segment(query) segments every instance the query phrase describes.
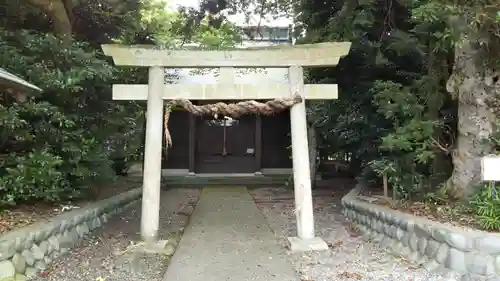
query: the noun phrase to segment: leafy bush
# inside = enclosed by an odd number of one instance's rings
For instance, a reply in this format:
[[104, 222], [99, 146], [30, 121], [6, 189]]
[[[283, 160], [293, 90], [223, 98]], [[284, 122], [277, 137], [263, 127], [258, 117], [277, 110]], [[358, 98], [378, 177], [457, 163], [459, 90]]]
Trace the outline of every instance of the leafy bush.
[[7, 107], [0, 104], [0, 205], [12, 204], [18, 201], [24, 201], [38, 199], [53, 201], [65, 198], [73, 198], [81, 193], [94, 180], [112, 175], [108, 156], [97, 141], [86, 135], [85, 130], [77, 127], [75, 122], [62, 113], [55, 107], [45, 102], [28, 102], [20, 104], [15, 103]]
[[497, 188], [491, 183], [484, 185], [480, 190], [474, 197], [470, 204], [477, 217], [478, 221], [482, 228], [489, 230], [500, 230], [500, 196], [497, 192]]
[[118, 79], [134, 80], [129, 73], [119, 72], [86, 43], [74, 42], [72, 46], [66, 47], [58, 38], [48, 34], [39, 34], [23, 31], [12, 33], [0, 30], [0, 65], [10, 71], [26, 79], [43, 89], [43, 93], [29, 98], [27, 102], [19, 103], [6, 94], [0, 97], [0, 205], [13, 204], [21, 201], [38, 200], [54, 201], [64, 199], [71, 199], [85, 194], [91, 183], [97, 180], [113, 180], [115, 175], [111, 159], [127, 157], [131, 151], [135, 153], [140, 142], [138, 132], [143, 124], [137, 121], [142, 113], [142, 107], [134, 103], [119, 104], [111, 101], [111, 85]]
[[53, 201], [61, 199], [61, 194], [68, 192], [66, 190], [68, 183], [63, 174], [59, 169], [63, 162], [61, 158], [52, 154], [46, 150], [38, 150], [25, 156], [9, 155], [8, 161], [14, 163], [7, 163], [3, 168], [6, 172], [0, 179], [0, 198], [2, 198], [2, 204], [13, 203], [19, 200], [29, 201], [27, 200], [41, 199], [49, 201]]

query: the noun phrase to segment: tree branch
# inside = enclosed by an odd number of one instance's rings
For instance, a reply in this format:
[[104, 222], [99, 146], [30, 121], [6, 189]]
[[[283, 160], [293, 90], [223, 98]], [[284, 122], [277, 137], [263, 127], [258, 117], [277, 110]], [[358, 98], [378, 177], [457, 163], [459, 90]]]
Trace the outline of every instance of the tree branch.
[[436, 138], [431, 137], [431, 140], [434, 146], [443, 152], [447, 154], [450, 154], [450, 150], [439, 143], [440, 142], [435, 139]]

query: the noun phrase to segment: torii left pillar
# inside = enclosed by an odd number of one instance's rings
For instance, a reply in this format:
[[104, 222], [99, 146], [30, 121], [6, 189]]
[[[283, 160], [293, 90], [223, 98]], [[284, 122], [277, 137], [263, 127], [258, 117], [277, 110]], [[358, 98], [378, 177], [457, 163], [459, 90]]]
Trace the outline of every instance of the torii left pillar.
[[149, 68], [148, 92], [146, 118], [146, 127], [143, 180], [142, 210], [141, 225], [141, 236], [146, 243], [155, 243], [158, 239], [161, 181], [161, 165], [163, 133], [163, 112], [164, 108], [163, 103], [164, 71], [163, 67], [154, 66]]

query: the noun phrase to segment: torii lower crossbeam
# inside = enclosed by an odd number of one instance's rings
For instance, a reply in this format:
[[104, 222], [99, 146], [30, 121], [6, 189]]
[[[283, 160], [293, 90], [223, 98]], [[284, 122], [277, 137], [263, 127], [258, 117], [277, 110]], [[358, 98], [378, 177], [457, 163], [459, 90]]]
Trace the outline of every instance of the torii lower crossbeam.
[[[286, 97], [290, 95], [290, 84], [279, 84], [274, 84], [175, 84], [164, 84], [161, 92], [163, 100], [169, 100], [179, 98], [194, 100], [245, 100], [249, 99], [258, 100], [265, 100]], [[148, 85], [134, 85], [118, 84], [113, 86], [113, 100], [148, 100]], [[311, 84], [309, 85], [304, 85], [301, 95], [304, 99], [314, 100], [337, 99], [337, 84]]]

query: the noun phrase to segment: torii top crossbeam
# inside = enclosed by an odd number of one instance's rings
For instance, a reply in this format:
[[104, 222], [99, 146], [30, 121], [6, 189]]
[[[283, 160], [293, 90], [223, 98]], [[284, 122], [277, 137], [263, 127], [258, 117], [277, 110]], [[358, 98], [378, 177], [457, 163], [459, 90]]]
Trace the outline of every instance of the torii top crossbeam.
[[349, 51], [351, 44], [350, 42], [333, 42], [329, 43], [324, 43], [297, 45], [291, 46], [279, 46], [217, 51], [203, 50], [172, 50], [141, 46], [105, 45], [101, 45], [105, 55], [112, 56], [116, 65], [133, 66], [159, 66], [175, 68], [189, 68], [193, 67], [202, 68], [233, 67], [249, 68], [252, 67], [270, 67], [309, 66], [333, 66], [337, 65], [340, 58], [346, 55]]

